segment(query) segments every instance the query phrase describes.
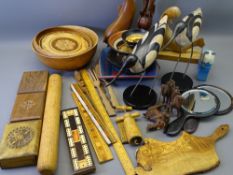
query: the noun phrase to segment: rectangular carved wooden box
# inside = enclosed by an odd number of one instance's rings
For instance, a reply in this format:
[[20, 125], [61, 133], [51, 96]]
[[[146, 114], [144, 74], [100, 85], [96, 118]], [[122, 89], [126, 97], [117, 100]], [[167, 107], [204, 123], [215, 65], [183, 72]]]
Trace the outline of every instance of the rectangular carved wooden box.
[[41, 119], [43, 118], [45, 99], [45, 93], [41, 92], [43, 93], [22, 94], [17, 95], [16, 99], [11, 116], [11, 117], [10, 121], [13, 122], [23, 121], [37, 119]]
[[37, 157], [38, 155], [40, 138], [41, 128], [41, 120], [33, 120], [35, 121], [31, 121], [12, 123], [6, 125], [0, 145], [0, 164], [1, 168], [11, 168], [31, 165], [35, 165], [37, 161]]
[[49, 75], [47, 71], [32, 71], [30, 72], [24, 72], [19, 86], [18, 93], [18, 94], [27, 93], [31, 93], [36, 92], [34, 93], [41, 92], [45, 92], [47, 88], [48, 78]]

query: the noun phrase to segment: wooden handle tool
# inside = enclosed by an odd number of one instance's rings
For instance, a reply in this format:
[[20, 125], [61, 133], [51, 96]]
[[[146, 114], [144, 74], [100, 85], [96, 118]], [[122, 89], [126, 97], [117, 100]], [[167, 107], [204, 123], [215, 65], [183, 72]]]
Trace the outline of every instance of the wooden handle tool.
[[130, 143], [132, 145], [140, 145], [143, 141], [142, 135], [140, 130], [135, 121], [135, 117], [136, 118], [140, 116], [140, 113], [138, 112], [137, 112], [130, 114], [131, 113], [127, 113], [122, 116], [116, 118], [116, 121], [120, 131], [120, 136], [122, 143]]
[[214, 141], [214, 143], [218, 140], [223, 137], [229, 132], [230, 128], [228, 124], [224, 124], [220, 126], [214, 131], [214, 132], [210, 137], [209, 135], [210, 141], [211, 139], [213, 143]]
[[131, 111], [134, 109], [130, 106], [122, 105], [118, 106], [117, 106], [114, 108], [118, 111], [125, 111], [123, 112], [127, 111]]
[[116, 122], [122, 122], [125, 118], [129, 117], [134, 119], [138, 117], [140, 117], [141, 114], [139, 112], [135, 112], [133, 113], [129, 114], [131, 113], [127, 113], [122, 116], [116, 117]]
[[54, 174], [57, 166], [59, 137], [60, 117], [61, 98], [62, 90], [62, 80], [61, 76], [57, 74], [52, 74], [49, 79], [47, 96], [44, 115], [42, 131], [41, 138], [39, 154], [37, 166], [37, 168], [42, 175], [50, 175]]

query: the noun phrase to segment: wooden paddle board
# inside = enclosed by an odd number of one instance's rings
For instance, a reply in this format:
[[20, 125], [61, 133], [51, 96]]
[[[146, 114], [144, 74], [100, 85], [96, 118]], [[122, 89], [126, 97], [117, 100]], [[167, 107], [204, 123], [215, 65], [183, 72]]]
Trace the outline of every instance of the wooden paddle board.
[[136, 169], [137, 175], [180, 175], [193, 174], [210, 170], [218, 166], [220, 161], [216, 152], [215, 147], [215, 142], [222, 137], [228, 133], [229, 129], [229, 125], [222, 125], [217, 128], [213, 134], [207, 137], [202, 137], [194, 136], [184, 132], [180, 138], [175, 141], [169, 142], [163, 142], [153, 139], [145, 139], [145, 145], [139, 148], [136, 155], [138, 166]]

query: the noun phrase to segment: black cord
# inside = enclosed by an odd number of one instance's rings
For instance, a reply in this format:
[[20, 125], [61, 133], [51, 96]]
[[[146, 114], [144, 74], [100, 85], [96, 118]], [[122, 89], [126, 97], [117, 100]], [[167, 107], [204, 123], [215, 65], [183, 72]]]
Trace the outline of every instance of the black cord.
[[169, 80], [171, 80], [173, 78], [175, 70], [176, 70], [177, 66], [180, 61], [182, 51], [181, 53], [181, 47], [179, 47], [180, 51], [179, 52], [179, 58], [178, 58], [175, 66]]
[[191, 46], [192, 44], [191, 50], [191, 54], [189, 60], [189, 61], [183, 74], [183, 80], [185, 78], [186, 74], [191, 62], [191, 60], [193, 56], [193, 46], [194, 48], [193, 43], [192, 41]]
[[136, 90], [138, 86], [141, 82], [145, 74], [145, 70], [143, 73], [142, 71], [140, 78], [133, 89], [130, 94], [131, 97], [135, 91]]

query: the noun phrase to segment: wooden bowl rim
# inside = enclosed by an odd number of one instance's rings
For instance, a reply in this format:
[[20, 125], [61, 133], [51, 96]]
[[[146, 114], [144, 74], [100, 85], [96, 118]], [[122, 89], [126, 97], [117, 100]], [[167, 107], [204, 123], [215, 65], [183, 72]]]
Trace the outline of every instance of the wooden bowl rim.
[[[58, 59], [58, 60], [70, 58], [74, 58], [86, 54], [91, 51], [97, 46], [99, 39], [98, 35], [92, 30], [86, 27], [81, 26], [69, 25], [62, 25], [64, 26], [60, 26], [50, 27], [45, 29], [41, 31], [36, 34], [32, 41], [32, 50], [37, 54], [40, 56], [50, 59]], [[45, 53], [44, 54], [43, 48], [42, 50], [40, 46], [39, 48], [37, 41], [39, 36], [43, 33], [47, 31], [53, 30], [55, 29], [62, 29], [69, 30], [77, 32], [81, 32], [80, 31], [86, 34], [86, 36], [88, 36], [92, 42], [92, 46], [90, 47], [86, 50], [75, 55], [69, 56], [61, 56], [49, 55]]]

